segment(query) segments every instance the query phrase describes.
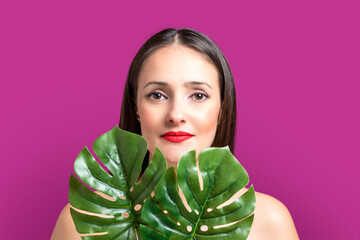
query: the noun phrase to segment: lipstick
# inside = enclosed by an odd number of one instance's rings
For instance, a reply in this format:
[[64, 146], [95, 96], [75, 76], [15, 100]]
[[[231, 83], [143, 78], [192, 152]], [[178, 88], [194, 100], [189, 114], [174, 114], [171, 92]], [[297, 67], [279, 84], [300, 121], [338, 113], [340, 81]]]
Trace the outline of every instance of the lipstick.
[[167, 132], [164, 134], [160, 136], [167, 141], [177, 143], [182, 142], [189, 139], [194, 136], [195, 135], [193, 135], [189, 133], [180, 131], [177, 132], [173, 131], [169, 131], [171, 132]]

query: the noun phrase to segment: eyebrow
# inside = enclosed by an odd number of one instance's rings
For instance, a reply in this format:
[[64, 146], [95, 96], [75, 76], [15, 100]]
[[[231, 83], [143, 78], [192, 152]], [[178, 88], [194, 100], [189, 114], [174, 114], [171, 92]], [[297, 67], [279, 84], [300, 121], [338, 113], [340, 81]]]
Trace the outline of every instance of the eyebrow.
[[[184, 84], [185, 86], [200, 85], [205, 85], [212, 89], [212, 88], [208, 83], [199, 81], [189, 81]], [[144, 87], [145, 88], [150, 85], [157, 85], [166, 86], [170, 85], [166, 82], [160, 81], [151, 81], [147, 83]]]

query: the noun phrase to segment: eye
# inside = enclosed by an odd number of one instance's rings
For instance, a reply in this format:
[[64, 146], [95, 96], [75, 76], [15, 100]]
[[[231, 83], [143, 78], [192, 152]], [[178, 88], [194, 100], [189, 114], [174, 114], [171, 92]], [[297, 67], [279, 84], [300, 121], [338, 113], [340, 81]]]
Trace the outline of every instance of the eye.
[[166, 98], [162, 93], [154, 91], [154, 92], [149, 93], [147, 96], [147, 98], [149, 98], [156, 101], [160, 101], [166, 99]]
[[201, 92], [197, 93], [196, 93], [192, 95], [192, 99], [196, 101], [201, 101], [199, 102], [206, 100], [209, 96], [203, 93], [199, 93]]

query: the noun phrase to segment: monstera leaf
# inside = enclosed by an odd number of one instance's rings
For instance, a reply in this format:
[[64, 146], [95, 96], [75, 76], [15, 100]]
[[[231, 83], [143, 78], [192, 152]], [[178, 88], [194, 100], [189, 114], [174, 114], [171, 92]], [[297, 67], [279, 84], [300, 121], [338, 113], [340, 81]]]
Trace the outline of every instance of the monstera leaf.
[[[142, 177], [140, 182], [136, 183], [141, 172], [142, 163], [146, 154], [147, 148], [146, 142], [141, 136], [124, 131], [116, 127], [99, 137], [93, 144], [93, 150], [100, 161], [107, 167], [108, 171], [104, 170], [95, 159], [86, 147], [80, 153], [75, 161], [74, 168], [76, 173], [81, 180], [90, 187], [99, 192], [97, 193], [91, 190], [77, 179], [74, 175], [71, 175], [69, 186], [69, 202], [75, 209], [71, 208], [71, 214], [78, 232], [84, 234], [81, 238], [90, 240], [97, 239], [136, 239], [139, 234], [140, 214], [145, 198], [148, 197], [161, 177], [163, 176], [166, 169], [166, 160], [160, 151], [156, 149], [154, 156]], [[105, 198], [100, 195], [106, 194]]]
[[[209, 148], [202, 151], [199, 155], [199, 169], [203, 184], [200, 184], [196, 162], [196, 156], [195, 151], [191, 151], [182, 157], [177, 167], [177, 174], [175, 174], [174, 167], [170, 167], [158, 184], [155, 189], [155, 196], [146, 200], [142, 213], [142, 219], [149, 225], [141, 225], [141, 234], [143, 239], [154, 239], [158, 240], [173, 239], [179, 240], [192, 239], [214, 239], [218, 240], [227, 239], [231, 240], [246, 239], [249, 233], [253, 220], [253, 213], [255, 206], [255, 194], [252, 186], [243, 194], [231, 203], [228, 200], [248, 183], [249, 179], [245, 170], [230, 152], [228, 148]], [[179, 194], [178, 186], [187, 200], [185, 205]]]

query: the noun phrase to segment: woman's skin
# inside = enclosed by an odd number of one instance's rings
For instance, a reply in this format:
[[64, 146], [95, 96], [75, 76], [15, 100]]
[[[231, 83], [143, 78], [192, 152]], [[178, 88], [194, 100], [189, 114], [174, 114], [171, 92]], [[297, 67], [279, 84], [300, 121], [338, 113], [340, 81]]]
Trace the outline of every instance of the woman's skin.
[[[158, 50], [146, 61], [139, 77], [137, 96], [137, 111], [141, 125], [142, 136], [147, 140], [151, 160], [156, 145], [162, 151], [170, 166], [176, 165], [182, 155], [191, 150], [195, 149], [197, 153], [211, 145], [215, 136], [220, 109], [220, 89], [217, 71], [213, 66], [197, 53], [188, 48], [177, 45], [173, 45]], [[168, 141], [160, 136], [170, 131], [182, 131], [194, 135], [186, 141], [176, 143]]]
[[[167, 160], [169, 166], [176, 165], [182, 155], [191, 150], [195, 149], [197, 154], [202, 150], [211, 146], [221, 114], [220, 87], [216, 68], [199, 53], [192, 49], [176, 44], [159, 49], [147, 59], [140, 73], [137, 94], [137, 112], [141, 127], [142, 135], [147, 141], [151, 160], [156, 146], [161, 150]], [[286, 240], [299, 239], [291, 216], [286, 207], [279, 201], [268, 195], [256, 192], [256, 205], [254, 221], [248, 239], [253, 240], [261, 239]], [[51, 240], [81, 239], [76, 230], [69, 211], [71, 205], [67, 204], [60, 215], [52, 236]], [[180, 131], [189, 133], [193, 136], [181, 142], [170, 141], [164, 134], [171, 131]], [[235, 195], [233, 199], [237, 198], [248, 189], [244, 188]]]

